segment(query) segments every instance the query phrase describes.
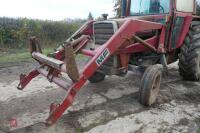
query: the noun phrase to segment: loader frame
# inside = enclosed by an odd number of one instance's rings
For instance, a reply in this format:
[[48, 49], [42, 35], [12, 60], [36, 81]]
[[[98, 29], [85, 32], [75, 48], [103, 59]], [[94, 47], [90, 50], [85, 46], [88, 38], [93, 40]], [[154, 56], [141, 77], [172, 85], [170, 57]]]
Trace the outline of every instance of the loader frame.
[[[32, 37], [30, 40], [30, 52], [32, 56], [35, 60], [39, 62], [40, 66], [35, 69], [27, 75], [20, 75], [20, 82], [18, 88], [19, 90], [23, 90], [33, 78], [37, 77], [40, 74], [46, 77], [51, 82], [53, 82], [62, 88], [66, 91], [66, 96], [62, 103], [57, 105], [53, 104], [50, 107], [50, 115], [46, 121], [47, 125], [52, 125], [62, 116], [65, 111], [72, 103], [75, 97], [78, 92], [90, 77], [113, 55], [119, 55], [121, 64], [121, 69], [128, 70], [130, 57], [131, 54], [146, 51], [152, 51], [160, 55], [164, 66], [167, 64], [165, 55], [168, 53], [173, 52], [173, 50], [166, 46], [171, 42], [165, 41], [169, 39], [171, 31], [166, 30], [167, 25], [159, 23], [142, 20], [134, 20], [129, 18], [122, 25], [114, 35], [103, 45], [97, 49], [93, 50], [84, 49], [85, 45], [88, 43], [93, 32], [92, 26], [95, 21], [90, 21], [86, 23], [69, 39], [63, 44], [63, 49], [56, 52], [55, 57], [50, 57], [43, 55], [38, 41], [36, 37]], [[185, 21], [184, 20], [185, 25], [180, 36], [178, 40], [177, 48], [181, 47], [182, 43], [189, 29], [190, 24], [193, 18], [191, 13], [185, 13], [179, 12], [173, 13], [171, 12], [168, 17], [170, 18], [175, 15], [184, 17]], [[87, 56], [91, 56], [91, 59], [86, 65], [82, 71], [78, 71], [78, 69], [75, 60], [75, 54], [80, 53]], [[145, 40], [141, 39], [136, 33], [147, 31], [149, 30], [155, 30], [161, 33], [154, 36]], [[60, 76], [63, 73], [67, 73], [70, 80], [68, 81], [61, 79]], [[75, 43], [72, 39], [76, 39]], [[153, 17], [160, 17], [159, 15]]]

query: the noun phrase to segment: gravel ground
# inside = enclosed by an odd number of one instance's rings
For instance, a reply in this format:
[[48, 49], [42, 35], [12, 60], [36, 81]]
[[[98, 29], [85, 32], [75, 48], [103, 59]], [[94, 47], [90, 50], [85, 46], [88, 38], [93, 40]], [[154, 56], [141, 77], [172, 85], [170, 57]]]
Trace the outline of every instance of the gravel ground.
[[25, 73], [32, 69], [37, 65], [34, 63], [23, 63], [23, 64], [4, 66], [0, 66], [0, 132], [25, 133], [37, 133], [35, 132], [44, 133], [54, 132], [65, 133], [78, 133], [82, 132], [97, 133], [131, 133], [138, 132], [136, 133], [156, 132], [160, 133], [171, 132], [197, 132], [200, 128], [200, 82], [193, 82], [183, 81], [181, 77], [179, 76], [177, 68], [177, 63], [170, 66], [170, 72], [169, 76], [163, 78], [160, 92], [156, 103], [151, 107], [147, 108], [138, 103], [137, 99], [140, 82], [140, 77], [130, 72], [124, 77], [111, 76], [106, 78], [106, 80], [100, 83], [94, 84], [87, 83], [78, 94], [72, 106], [66, 111], [64, 116], [52, 127], [46, 127], [44, 123], [49, 114], [49, 105], [53, 102], [61, 102], [65, 95], [64, 91], [55, 85], [48, 82], [45, 78], [40, 76], [31, 82], [24, 91], [18, 91], [16, 87], [18, 83], [18, 77], [21, 72]]

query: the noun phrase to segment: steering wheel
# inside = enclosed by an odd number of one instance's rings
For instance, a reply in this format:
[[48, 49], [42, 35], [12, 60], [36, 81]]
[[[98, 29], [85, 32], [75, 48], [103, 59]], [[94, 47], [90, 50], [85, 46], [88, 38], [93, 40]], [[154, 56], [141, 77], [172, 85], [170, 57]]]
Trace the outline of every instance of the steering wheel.
[[159, 13], [165, 13], [164, 7], [160, 5], [159, 6]]
[[157, 13], [155, 14], [160, 13], [165, 13], [164, 7], [159, 4], [155, 4], [157, 3], [153, 4], [152, 4], [150, 8], [150, 13], [155, 13], [153, 14]]

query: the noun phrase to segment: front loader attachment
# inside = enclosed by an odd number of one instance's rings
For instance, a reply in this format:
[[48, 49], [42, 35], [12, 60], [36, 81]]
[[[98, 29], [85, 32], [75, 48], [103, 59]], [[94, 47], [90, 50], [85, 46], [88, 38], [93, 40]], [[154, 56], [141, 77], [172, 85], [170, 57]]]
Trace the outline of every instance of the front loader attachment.
[[[73, 47], [72, 47], [71, 43], [66, 42], [65, 44], [64, 42], [64, 49], [56, 53], [57, 57], [57, 59], [43, 55], [41, 49], [39, 45], [36, 37], [32, 37], [30, 40], [30, 51], [32, 56], [40, 65], [27, 75], [27, 76], [23, 74], [20, 76], [20, 82], [18, 86], [18, 90], [23, 90], [28, 83], [34, 78], [38, 76], [40, 74], [44, 76], [51, 82], [53, 82], [62, 88], [67, 91], [67, 96], [63, 103], [59, 105], [56, 105], [52, 104], [50, 108], [50, 116], [47, 120], [47, 125], [51, 125], [56, 122], [56, 121], [62, 114], [65, 110], [67, 108], [71, 105], [72, 102], [77, 90], [74, 88], [79, 88], [83, 85], [86, 80], [80, 80], [80, 77], [77, 65], [76, 65]], [[67, 79], [61, 78], [63, 73], [67, 74], [69, 78]], [[59, 55], [64, 55], [64, 59], [62, 56]]]
[[[145, 45], [151, 45], [151, 48], [156, 45], [155, 41], [159, 39], [155, 37], [148, 39], [144, 46], [139, 42], [132, 45], [130, 40], [135, 38], [132, 36], [141, 31], [155, 29], [164, 31], [163, 26], [159, 24], [151, 22], [136, 20], [127, 20], [119, 29], [106, 43], [102, 45], [98, 48], [94, 50], [89, 50], [85, 48], [90, 40], [89, 29], [94, 22], [89, 22], [86, 26], [74, 35], [73, 34], [74, 39], [66, 41], [63, 45], [61, 49], [58, 50], [52, 55], [47, 56], [42, 54], [42, 51], [36, 37], [32, 37], [30, 40], [30, 52], [33, 58], [39, 63], [39, 67], [36, 68], [26, 76], [22, 74], [20, 77], [20, 82], [18, 88], [19, 90], [23, 90], [29, 82], [40, 74], [44, 76], [51, 82], [53, 82], [65, 90], [66, 90], [66, 97], [63, 102], [58, 105], [51, 104], [50, 109], [50, 115], [46, 121], [47, 125], [52, 125], [61, 117], [64, 112], [72, 103], [77, 93], [85, 83], [103, 64], [108, 58], [115, 54], [120, 55], [122, 67], [120, 68], [128, 68], [128, 58], [130, 53], [136, 51], [144, 50], [146, 49]], [[84, 66], [83, 70], [78, 70], [76, 62], [75, 57], [77, 53], [79, 53], [91, 57], [87, 64]], [[63, 74], [67, 74], [69, 78], [67, 79], [62, 77]], [[161, 44], [165, 43], [161, 40]]]

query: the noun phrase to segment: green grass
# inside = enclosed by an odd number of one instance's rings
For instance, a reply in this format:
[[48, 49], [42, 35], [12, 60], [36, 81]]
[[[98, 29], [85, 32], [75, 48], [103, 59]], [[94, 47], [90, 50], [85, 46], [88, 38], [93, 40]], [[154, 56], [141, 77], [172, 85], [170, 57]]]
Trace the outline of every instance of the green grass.
[[[30, 54], [28, 50], [26, 49], [9, 49], [5, 50], [1, 50], [0, 55], [0, 64], [14, 63], [18, 63], [27, 61], [31, 61], [32, 59]], [[47, 48], [42, 51], [44, 52], [42, 53], [47, 54], [53, 51], [53, 48]]]
[[77, 128], [75, 133], [82, 133], [82, 129], [78, 128], [78, 130]]

